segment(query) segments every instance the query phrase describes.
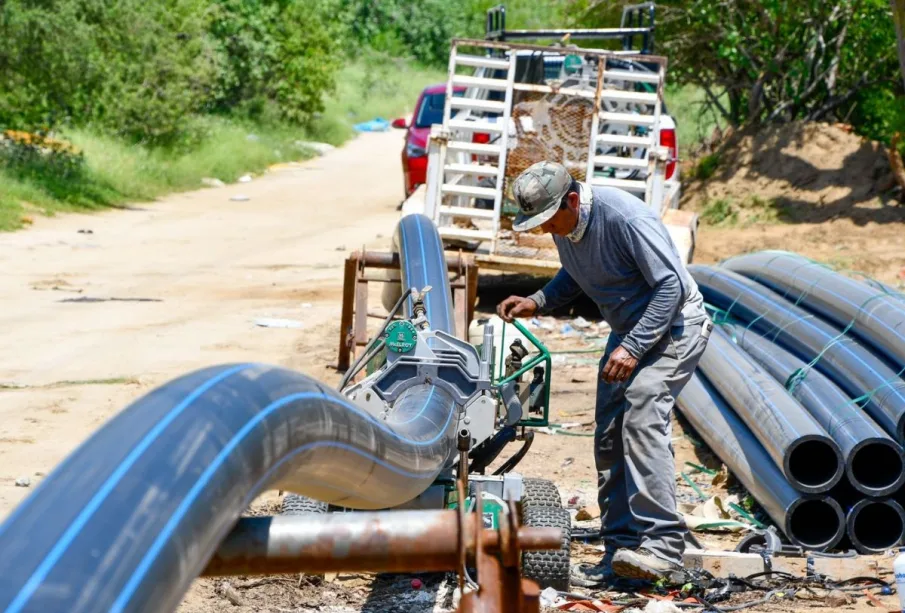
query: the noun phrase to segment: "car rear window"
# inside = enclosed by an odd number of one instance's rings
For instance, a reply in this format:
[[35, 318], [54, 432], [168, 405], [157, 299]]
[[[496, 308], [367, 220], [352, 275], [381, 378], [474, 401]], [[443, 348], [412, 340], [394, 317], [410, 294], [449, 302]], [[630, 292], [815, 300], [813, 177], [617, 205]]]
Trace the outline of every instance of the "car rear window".
[[[434, 124], [442, 124], [445, 101], [445, 93], [434, 93], [423, 95], [422, 103], [415, 121], [415, 126], [419, 128], [427, 128]], [[452, 95], [459, 97], [464, 96], [464, 91], [457, 91]], [[455, 116], [457, 109], [452, 109], [452, 115]]]

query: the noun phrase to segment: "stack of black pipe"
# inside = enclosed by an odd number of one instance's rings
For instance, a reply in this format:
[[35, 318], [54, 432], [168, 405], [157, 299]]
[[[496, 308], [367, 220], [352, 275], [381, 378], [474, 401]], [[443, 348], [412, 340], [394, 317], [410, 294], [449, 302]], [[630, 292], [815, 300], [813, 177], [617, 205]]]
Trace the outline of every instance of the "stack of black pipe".
[[863, 554], [884, 551], [900, 544], [905, 534], [905, 512], [900, 504], [905, 476], [905, 378], [905, 301], [885, 287], [856, 280], [793, 253], [771, 251], [736, 257], [717, 267], [695, 266], [690, 267], [717, 324], [696, 375], [676, 401], [680, 411], [780, 527], [792, 543], [818, 552], [849, 543]]

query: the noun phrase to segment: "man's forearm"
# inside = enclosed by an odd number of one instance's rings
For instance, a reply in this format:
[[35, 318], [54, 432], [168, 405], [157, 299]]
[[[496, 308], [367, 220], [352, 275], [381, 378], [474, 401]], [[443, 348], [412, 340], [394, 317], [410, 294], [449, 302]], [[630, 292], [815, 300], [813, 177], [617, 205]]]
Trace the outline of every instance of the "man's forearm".
[[581, 288], [569, 274], [564, 269], [560, 269], [554, 277], [540, 290], [528, 297], [538, 305], [538, 311], [549, 311], [568, 304], [577, 298], [582, 292]]
[[631, 331], [622, 341], [622, 346], [634, 357], [639, 359], [644, 355], [660, 340], [670, 327], [680, 307], [682, 300], [682, 292], [678, 278], [670, 277], [661, 282], [655, 289], [651, 298], [641, 318]]

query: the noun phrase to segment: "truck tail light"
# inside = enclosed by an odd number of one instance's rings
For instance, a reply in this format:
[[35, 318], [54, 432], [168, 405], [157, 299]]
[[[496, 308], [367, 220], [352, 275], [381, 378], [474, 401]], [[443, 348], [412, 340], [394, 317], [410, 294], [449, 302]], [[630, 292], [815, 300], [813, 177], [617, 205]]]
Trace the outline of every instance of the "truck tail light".
[[662, 129], [660, 132], [660, 145], [669, 149], [669, 160], [666, 165], [665, 178], [667, 180], [671, 179], [675, 173], [678, 156], [676, 129]]

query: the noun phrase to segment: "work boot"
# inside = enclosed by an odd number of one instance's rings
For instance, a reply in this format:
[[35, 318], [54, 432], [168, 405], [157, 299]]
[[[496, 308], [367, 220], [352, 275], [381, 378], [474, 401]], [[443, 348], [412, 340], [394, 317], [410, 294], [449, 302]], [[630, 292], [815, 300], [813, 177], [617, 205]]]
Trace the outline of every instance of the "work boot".
[[607, 563], [602, 562], [596, 565], [586, 564], [577, 564], [572, 566], [570, 574], [571, 584], [581, 587], [590, 588], [598, 588], [607, 586], [612, 584], [616, 577], [611, 566]]
[[644, 548], [640, 548], [633, 550], [624, 548], [617, 551], [613, 559], [613, 572], [619, 577], [652, 581], [665, 580], [673, 584], [683, 583], [685, 572], [683, 567], [675, 563], [665, 560], [649, 550]]

